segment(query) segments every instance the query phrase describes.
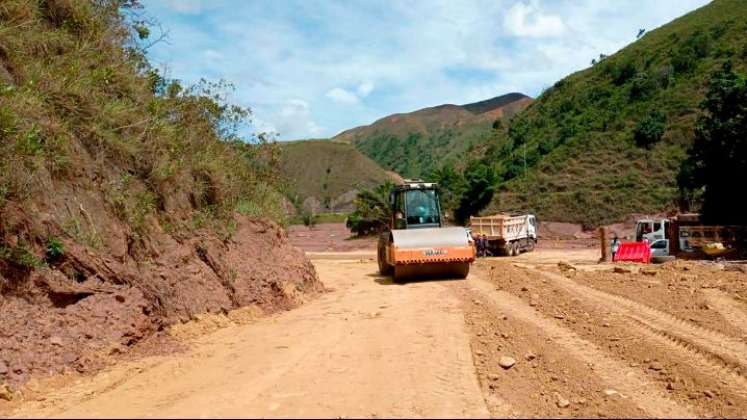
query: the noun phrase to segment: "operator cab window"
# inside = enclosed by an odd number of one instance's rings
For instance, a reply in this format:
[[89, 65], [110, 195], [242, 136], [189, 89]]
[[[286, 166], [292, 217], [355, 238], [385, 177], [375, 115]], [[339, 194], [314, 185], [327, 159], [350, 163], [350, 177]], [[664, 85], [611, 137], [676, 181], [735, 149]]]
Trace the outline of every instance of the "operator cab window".
[[438, 225], [440, 221], [440, 216], [438, 207], [436, 194], [434, 190], [407, 190], [405, 199], [406, 205], [406, 210], [407, 224], [411, 226], [424, 225]]

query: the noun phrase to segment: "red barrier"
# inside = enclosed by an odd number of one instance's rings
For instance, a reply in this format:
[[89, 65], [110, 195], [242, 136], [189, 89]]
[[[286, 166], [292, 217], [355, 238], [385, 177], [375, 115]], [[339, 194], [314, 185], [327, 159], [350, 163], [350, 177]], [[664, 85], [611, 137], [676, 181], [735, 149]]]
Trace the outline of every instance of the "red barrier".
[[624, 242], [620, 244], [617, 252], [614, 257], [613, 261], [616, 262], [621, 261], [630, 262], [649, 263], [651, 259], [651, 252], [650, 245], [646, 242]]

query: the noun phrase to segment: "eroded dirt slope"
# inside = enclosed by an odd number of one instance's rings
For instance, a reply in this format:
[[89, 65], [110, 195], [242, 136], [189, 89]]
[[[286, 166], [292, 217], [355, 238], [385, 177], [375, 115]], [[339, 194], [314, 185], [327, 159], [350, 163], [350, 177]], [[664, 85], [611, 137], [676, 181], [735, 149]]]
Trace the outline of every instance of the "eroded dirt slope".
[[53, 265], [23, 272], [0, 271], [4, 277], [0, 289], [0, 381], [16, 387], [35, 375], [56, 374], [71, 368], [83, 372], [100, 368], [107, 356], [125, 352], [127, 348], [169, 325], [188, 320], [201, 313], [218, 313], [253, 304], [268, 313], [295, 307], [307, 297], [322, 291], [323, 287], [317, 278], [313, 267], [303, 253], [289, 244], [283, 230], [271, 222], [251, 220], [238, 216], [238, 228], [230, 239], [221, 240], [206, 232], [180, 238], [161, 233], [144, 242], [147, 248], [119, 256], [83, 247], [72, 241], [65, 241], [65, 256]]

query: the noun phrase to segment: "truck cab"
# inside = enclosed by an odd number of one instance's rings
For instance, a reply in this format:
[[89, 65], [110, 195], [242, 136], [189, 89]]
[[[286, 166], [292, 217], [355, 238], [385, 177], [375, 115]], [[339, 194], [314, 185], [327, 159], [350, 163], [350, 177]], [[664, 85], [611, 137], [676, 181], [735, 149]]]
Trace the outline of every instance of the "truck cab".
[[639, 242], [645, 239], [650, 243], [654, 243], [656, 240], [663, 239], [669, 239], [669, 219], [663, 219], [657, 220], [651, 219], [643, 219], [637, 221], [636, 228], [636, 241]]

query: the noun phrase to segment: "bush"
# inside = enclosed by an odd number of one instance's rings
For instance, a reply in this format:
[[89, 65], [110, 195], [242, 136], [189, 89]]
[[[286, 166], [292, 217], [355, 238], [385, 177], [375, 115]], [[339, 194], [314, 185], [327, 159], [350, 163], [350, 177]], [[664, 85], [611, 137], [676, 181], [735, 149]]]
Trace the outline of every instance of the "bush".
[[389, 203], [389, 194], [395, 185], [392, 182], [388, 181], [372, 189], [363, 188], [359, 191], [354, 201], [355, 209], [348, 217], [346, 225], [352, 232], [360, 236], [383, 231], [388, 227], [391, 219], [391, 209]]
[[664, 133], [665, 129], [666, 117], [660, 111], [654, 111], [637, 124], [634, 130], [634, 140], [639, 147], [649, 148], [660, 140]]
[[47, 245], [46, 249], [45, 258], [47, 263], [53, 263], [57, 261], [64, 256], [64, 246], [61, 240], [54, 236], [50, 236], [47, 241]]

